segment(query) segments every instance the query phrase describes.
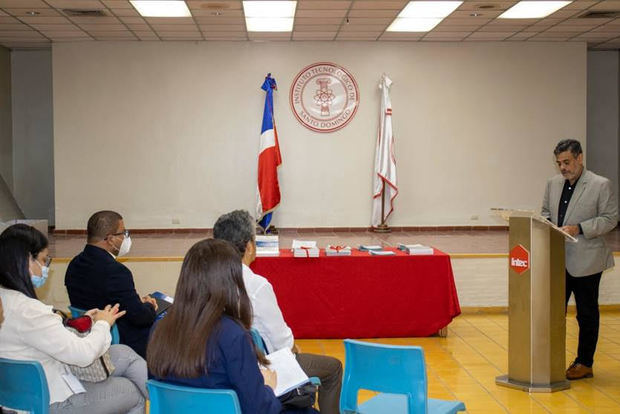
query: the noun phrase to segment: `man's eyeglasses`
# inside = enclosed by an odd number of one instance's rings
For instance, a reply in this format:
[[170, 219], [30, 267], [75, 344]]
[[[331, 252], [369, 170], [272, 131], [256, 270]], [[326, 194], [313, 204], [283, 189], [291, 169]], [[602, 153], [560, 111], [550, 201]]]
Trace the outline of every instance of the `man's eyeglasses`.
[[114, 233], [109, 236], [117, 236], [124, 235], [125, 237], [129, 237], [130, 233], [131, 232], [127, 229], [126, 228], [123, 232], [115, 233]]

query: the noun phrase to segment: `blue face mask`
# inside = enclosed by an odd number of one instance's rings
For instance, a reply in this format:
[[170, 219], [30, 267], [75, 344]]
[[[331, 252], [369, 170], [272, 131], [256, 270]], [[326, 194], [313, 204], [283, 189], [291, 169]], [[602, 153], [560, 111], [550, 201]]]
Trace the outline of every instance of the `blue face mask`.
[[48, 277], [49, 273], [49, 268], [46, 266], [41, 266], [42, 270], [41, 275], [31, 275], [31, 279], [32, 283], [35, 288], [39, 288], [44, 285]]

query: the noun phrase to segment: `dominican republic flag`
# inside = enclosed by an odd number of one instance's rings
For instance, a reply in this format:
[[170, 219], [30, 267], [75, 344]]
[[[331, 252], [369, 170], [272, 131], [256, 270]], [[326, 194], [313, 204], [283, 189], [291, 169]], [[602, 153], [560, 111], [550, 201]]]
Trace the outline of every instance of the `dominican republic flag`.
[[392, 81], [387, 75], [383, 74], [379, 86], [381, 90], [381, 102], [380, 123], [376, 148], [374, 169], [373, 198], [373, 204], [371, 221], [374, 228], [384, 223], [393, 211], [393, 200], [398, 194], [395, 157], [394, 154], [394, 142], [392, 130], [392, 109], [389, 91]]
[[272, 218], [272, 212], [276, 209], [280, 202], [280, 192], [278, 178], [278, 167], [282, 163], [273, 111], [273, 91], [277, 89], [276, 81], [269, 72], [261, 88], [266, 91], [264, 111], [260, 139], [260, 145], [258, 159], [257, 201], [256, 216], [259, 225], [265, 230], [268, 228]]

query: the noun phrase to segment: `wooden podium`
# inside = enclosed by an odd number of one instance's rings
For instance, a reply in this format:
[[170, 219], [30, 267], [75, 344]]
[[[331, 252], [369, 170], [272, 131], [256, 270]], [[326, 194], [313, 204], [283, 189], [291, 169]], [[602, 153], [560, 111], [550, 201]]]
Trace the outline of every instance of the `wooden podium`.
[[509, 310], [508, 374], [496, 377], [496, 384], [531, 392], [552, 392], [569, 388], [571, 384], [566, 380], [565, 341], [566, 326], [565, 311], [565, 239], [577, 240], [534, 212], [519, 211], [509, 211]]

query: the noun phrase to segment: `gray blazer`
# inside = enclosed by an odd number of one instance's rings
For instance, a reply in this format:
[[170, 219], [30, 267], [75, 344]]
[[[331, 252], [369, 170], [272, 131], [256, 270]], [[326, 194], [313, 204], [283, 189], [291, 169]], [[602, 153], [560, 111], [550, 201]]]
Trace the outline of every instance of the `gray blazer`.
[[[603, 236], [615, 228], [618, 223], [618, 206], [612, 188], [610, 180], [584, 169], [575, 188], [567, 209], [563, 225], [581, 225], [584, 234], [577, 235], [578, 243], [566, 241], [566, 268], [572, 276], [579, 277], [591, 275], [605, 270], [614, 266], [614, 259], [611, 251], [606, 244]], [[559, 204], [565, 180], [562, 175], [557, 175], [547, 181], [541, 214], [557, 225]]]

